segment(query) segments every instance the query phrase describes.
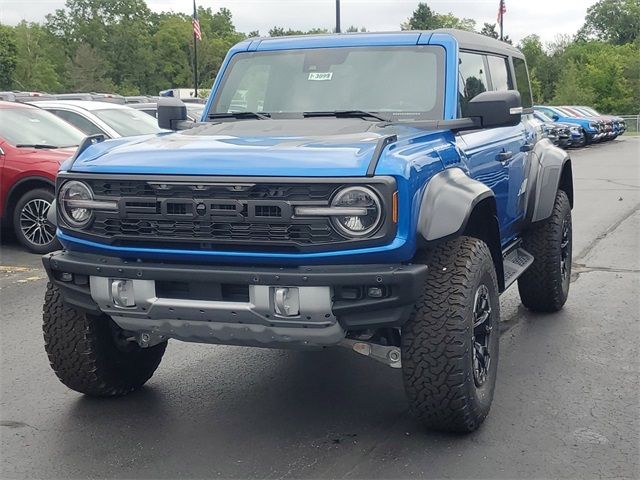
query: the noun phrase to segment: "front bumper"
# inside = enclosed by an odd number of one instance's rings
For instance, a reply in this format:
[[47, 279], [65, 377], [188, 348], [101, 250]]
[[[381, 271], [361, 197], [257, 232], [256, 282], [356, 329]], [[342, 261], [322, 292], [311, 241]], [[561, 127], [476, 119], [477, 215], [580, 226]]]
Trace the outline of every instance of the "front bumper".
[[[286, 267], [208, 266], [186, 264], [142, 262], [84, 253], [61, 251], [43, 256], [43, 263], [51, 281], [58, 286], [66, 303], [93, 314], [107, 313], [122, 329], [160, 340], [170, 338], [196, 342], [271, 347], [318, 347], [339, 344], [348, 331], [386, 327], [400, 327], [407, 319], [422, 290], [427, 271], [427, 265], [342, 265]], [[293, 316], [283, 316], [275, 303], [274, 294], [281, 287], [294, 289], [299, 299], [299, 311]], [[113, 280], [130, 280], [135, 305], [125, 307], [117, 306], [113, 290]], [[367, 295], [369, 287], [382, 294], [376, 298]]]

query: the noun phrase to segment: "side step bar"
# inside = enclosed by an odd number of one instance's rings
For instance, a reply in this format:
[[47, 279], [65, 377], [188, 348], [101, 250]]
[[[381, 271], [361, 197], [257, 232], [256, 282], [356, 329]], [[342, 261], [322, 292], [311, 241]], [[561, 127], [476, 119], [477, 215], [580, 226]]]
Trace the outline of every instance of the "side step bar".
[[505, 285], [505, 290], [511, 286], [531, 265], [535, 258], [528, 252], [520, 247], [516, 247], [503, 254], [504, 281]]

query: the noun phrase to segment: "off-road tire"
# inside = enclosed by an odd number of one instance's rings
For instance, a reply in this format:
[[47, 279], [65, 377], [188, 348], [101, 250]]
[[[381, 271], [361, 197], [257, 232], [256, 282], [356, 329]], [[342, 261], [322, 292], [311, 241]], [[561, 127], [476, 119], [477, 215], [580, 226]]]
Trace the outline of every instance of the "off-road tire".
[[[499, 351], [499, 326], [500, 310], [497, 277], [489, 248], [483, 241], [468, 237], [460, 237], [425, 252], [416, 260], [428, 264], [429, 270], [422, 294], [416, 304], [413, 313], [402, 329], [401, 343], [403, 380], [411, 411], [430, 429], [457, 432], [471, 432], [478, 428], [489, 412], [494, 392]], [[491, 330], [488, 341], [491, 358], [486, 379], [479, 387], [476, 382], [473, 365], [473, 334], [474, 299], [478, 290], [482, 285], [486, 285], [491, 308], [491, 313], [488, 320]]]
[[19, 198], [15, 205], [13, 212], [13, 216], [12, 220], [14, 232], [17, 240], [28, 250], [33, 253], [42, 254], [50, 252], [61, 248], [60, 244], [55, 236], [55, 230], [52, 226], [50, 234], [53, 234], [52, 240], [41, 244], [35, 243], [28, 238], [22, 229], [21, 216], [23, 210], [29, 202], [46, 202], [50, 205], [54, 198], [54, 193], [52, 189], [40, 188], [28, 191]]
[[[521, 300], [525, 307], [535, 312], [555, 312], [561, 309], [567, 300], [570, 284], [572, 243], [571, 206], [567, 194], [560, 189], [557, 193], [551, 217], [535, 225], [523, 234], [523, 247], [534, 256], [534, 262], [523, 274], [518, 280], [518, 288]], [[567, 271], [562, 276], [562, 262], [563, 224], [566, 220], [568, 227], [568, 259], [565, 263]]]
[[48, 283], [43, 310], [45, 348], [52, 368], [63, 384], [74, 390], [87, 395], [100, 397], [121, 396], [139, 388], [151, 377], [161, 361], [167, 342], [147, 348], [141, 348], [137, 344], [123, 340], [117, 341], [117, 335], [122, 332], [108, 316], [91, 316], [63, 303], [62, 296], [58, 288]]

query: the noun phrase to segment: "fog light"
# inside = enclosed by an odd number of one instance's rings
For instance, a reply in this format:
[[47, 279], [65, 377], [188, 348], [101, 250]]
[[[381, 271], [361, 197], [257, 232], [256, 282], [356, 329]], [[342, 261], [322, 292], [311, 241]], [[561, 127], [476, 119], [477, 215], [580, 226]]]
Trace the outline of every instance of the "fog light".
[[111, 282], [111, 296], [115, 306], [123, 308], [135, 306], [135, 301], [133, 289], [133, 281], [124, 279], [113, 279]]
[[383, 297], [385, 293], [384, 288], [380, 287], [368, 287], [367, 292], [367, 296], [371, 298], [381, 298]]
[[341, 287], [339, 290], [339, 298], [346, 300], [359, 300], [361, 297], [361, 287]]
[[59, 277], [61, 281], [65, 282], [69, 282], [73, 281], [73, 274], [68, 272], [61, 272]]

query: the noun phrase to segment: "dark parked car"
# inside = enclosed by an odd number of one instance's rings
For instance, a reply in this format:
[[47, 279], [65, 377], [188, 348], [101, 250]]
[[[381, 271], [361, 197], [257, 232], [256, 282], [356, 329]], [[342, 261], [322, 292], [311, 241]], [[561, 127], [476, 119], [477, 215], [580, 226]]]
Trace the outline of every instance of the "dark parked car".
[[[554, 144], [562, 148], [569, 148], [574, 142], [572, 134], [576, 135], [574, 144], [579, 145], [584, 138], [583, 134], [573, 125], [554, 121], [541, 112], [534, 112], [533, 116], [541, 123], [541, 127], [543, 131]], [[574, 132], [572, 132], [571, 128], [575, 128]]]

